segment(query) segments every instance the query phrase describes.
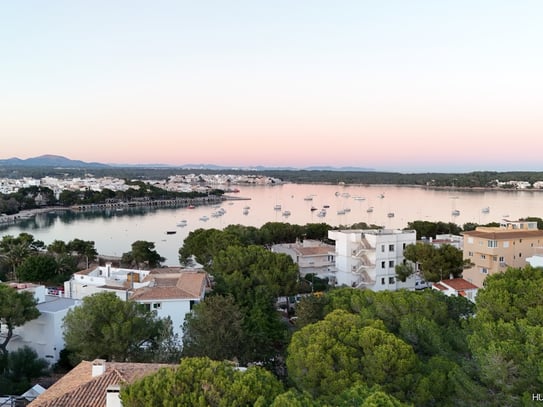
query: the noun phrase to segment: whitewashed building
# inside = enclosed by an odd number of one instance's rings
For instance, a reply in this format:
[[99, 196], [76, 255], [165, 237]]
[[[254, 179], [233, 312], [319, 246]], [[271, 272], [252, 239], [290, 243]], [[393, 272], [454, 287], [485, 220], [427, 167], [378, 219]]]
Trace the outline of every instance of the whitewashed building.
[[155, 311], [159, 318], [169, 317], [172, 321], [174, 333], [182, 337], [183, 333], [183, 325], [186, 314], [190, 312], [194, 304], [203, 300], [209, 285], [208, 275], [203, 270], [189, 269], [182, 269], [178, 267], [169, 267], [150, 270], [139, 270], [116, 268], [109, 263], [105, 266], [95, 266], [88, 269], [74, 273], [71, 279], [64, 284], [66, 297], [77, 299], [82, 299], [86, 296], [101, 292], [113, 292], [122, 300], [133, 300], [146, 305], [151, 310]]
[[432, 289], [438, 290], [448, 296], [462, 296], [474, 302], [478, 291], [478, 287], [477, 286], [462, 278], [456, 278], [452, 279], [442, 280], [432, 285]]
[[401, 288], [414, 289], [416, 277], [412, 276], [403, 283], [396, 278], [395, 266], [404, 263], [403, 251], [407, 245], [416, 243], [416, 230], [372, 229], [370, 230], [332, 230], [328, 231], [328, 237], [335, 241], [335, 274], [337, 285], [343, 285], [360, 288], [367, 288], [375, 291], [390, 290], [396, 290]]
[[19, 283], [10, 285], [18, 291], [28, 291], [32, 293], [37, 301], [37, 308], [40, 313], [38, 318], [28, 322], [21, 326], [14, 329], [13, 336], [8, 345], [8, 351], [14, 351], [23, 347], [27, 346], [35, 350], [40, 358], [47, 360], [51, 364], [55, 363], [59, 360], [60, 352], [65, 346], [62, 327], [63, 320], [69, 310], [76, 306], [78, 301], [59, 296], [47, 295], [47, 290], [45, 286], [32, 284], [21, 284]]

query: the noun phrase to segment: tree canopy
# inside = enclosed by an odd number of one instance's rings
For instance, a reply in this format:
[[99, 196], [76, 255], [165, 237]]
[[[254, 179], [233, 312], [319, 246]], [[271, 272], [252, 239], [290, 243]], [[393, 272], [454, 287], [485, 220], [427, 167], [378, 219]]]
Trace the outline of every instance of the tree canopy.
[[271, 373], [260, 367], [251, 367], [246, 370], [239, 370], [231, 362], [215, 361], [208, 358], [183, 358], [179, 366], [172, 368], [163, 368], [153, 375], [149, 375], [137, 382], [122, 388], [121, 397], [124, 406], [129, 407], [152, 406], [162, 406], [166, 405], [202, 407], [213, 406], [219, 407], [244, 406], [270, 406], [276, 396], [283, 392], [283, 385]]
[[146, 352], [157, 348], [161, 339], [160, 335], [163, 325], [163, 321], [157, 318], [153, 312], [148, 310], [142, 305], [132, 301], [123, 301], [112, 292], [104, 292], [85, 297], [82, 301], [82, 304], [68, 311], [63, 324], [66, 347], [72, 354], [74, 363], [83, 360], [91, 360], [100, 358], [112, 361], [127, 362], [142, 361], [147, 358]]
[[4, 324], [8, 331], [0, 344], [0, 348], [1, 356], [7, 356], [7, 346], [13, 335], [13, 331], [16, 327], [24, 325], [27, 322], [39, 317], [40, 313], [36, 307], [36, 301], [31, 293], [27, 291], [19, 291], [7, 285], [0, 283], [0, 324]]

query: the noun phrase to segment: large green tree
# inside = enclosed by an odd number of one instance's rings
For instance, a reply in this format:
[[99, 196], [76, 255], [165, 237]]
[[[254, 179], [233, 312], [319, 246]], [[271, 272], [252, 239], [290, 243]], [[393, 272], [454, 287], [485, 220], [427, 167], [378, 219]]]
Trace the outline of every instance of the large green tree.
[[[461, 277], [463, 271], [469, 264], [469, 260], [464, 260], [462, 251], [451, 245], [446, 244], [436, 247], [434, 245], [423, 243], [417, 243], [406, 246], [403, 253], [405, 259], [418, 264], [421, 272], [425, 280], [435, 282], [452, 277], [454, 278]], [[413, 273], [415, 269], [402, 265], [398, 265], [396, 271], [399, 279], [403, 281]]]
[[5, 357], [8, 353], [7, 346], [13, 335], [13, 331], [16, 327], [24, 325], [27, 322], [39, 317], [40, 313], [36, 307], [36, 301], [31, 292], [25, 291], [19, 291], [7, 285], [0, 283], [0, 324], [5, 325], [6, 331], [6, 335], [0, 343], [0, 350], [1, 356]]
[[543, 297], [541, 290], [543, 283], [543, 270], [528, 266], [523, 269], [509, 269], [505, 272], [487, 277], [484, 289], [479, 290], [476, 307], [476, 314], [471, 324], [472, 333], [469, 339], [469, 344], [475, 360], [482, 383], [495, 401], [494, 405], [530, 405], [531, 395], [543, 387]]
[[53, 256], [45, 254], [33, 254], [26, 258], [22, 264], [17, 268], [17, 274], [22, 281], [35, 282], [50, 282], [55, 280], [59, 273], [58, 263]]
[[18, 280], [17, 269], [24, 261], [27, 257], [42, 250], [45, 246], [43, 242], [38, 240], [35, 240], [33, 236], [27, 233], [21, 233], [16, 237], [9, 235], [4, 235], [0, 241], [0, 260], [9, 265], [11, 269], [11, 278]]
[[157, 348], [161, 339], [160, 335], [163, 325], [163, 321], [157, 318], [153, 312], [148, 310], [142, 305], [132, 301], [122, 301], [113, 293], [105, 292], [92, 295], [84, 298], [81, 305], [70, 310], [66, 316], [63, 324], [66, 347], [73, 355], [73, 362], [101, 358], [111, 361], [141, 361], [147, 358], [146, 352]]
[[370, 386], [377, 384], [382, 386], [386, 392], [404, 399], [407, 393], [414, 384], [417, 365], [417, 358], [411, 346], [387, 331], [382, 323], [373, 320], [369, 325], [358, 316], [341, 310], [337, 310], [327, 315], [325, 319], [314, 324], [308, 325], [294, 333], [288, 349], [287, 365], [290, 378], [299, 389], [306, 391], [314, 396], [334, 396], [348, 389], [357, 383], [364, 383]]
[[207, 297], [204, 301], [194, 306], [191, 313], [187, 315], [183, 330], [183, 356], [206, 356], [214, 360], [231, 360], [235, 358], [239, 360], [246, 342], [243, 328], [244, 314], [231, 296], [224, 296], [217, 295]]
[[132, 243], [130, 252], [123, 253], [121, 261], [123, 265], [139, 268], [143, 266], [151, 268], [159, 267], [165, 259], [161, 256], [158, 253], [155, 249], [155, 244], [152, 242], [139, 240]]
[[195, 231], [191, 231], [184, 241], [183, 245], [179, 250], [179, 255], [180, 263], [186, 265], [191, 265], [193, 260], [205, 267], [210, 265], [215, 255], [231, 246], [240, 246], [241, 244], [236, 234], [228, 231], [222, 231], [215, 229], [196, 229]]
[[251, 406], [262, 407], [271, 405], [276, 396], [283, 392], [283, 385], [271, 373], [259, 367], [251, 367], [246, 370], [239, 370], [232, 363], [221, 361], [214, 361], [208, 358], [184, 358], [178, 367], [165, 368], [130, 385], [123, 387], [121, 391], [121, 398], [124, 406], [129, 407], [158, 406], [224, 407], [239, 406]]

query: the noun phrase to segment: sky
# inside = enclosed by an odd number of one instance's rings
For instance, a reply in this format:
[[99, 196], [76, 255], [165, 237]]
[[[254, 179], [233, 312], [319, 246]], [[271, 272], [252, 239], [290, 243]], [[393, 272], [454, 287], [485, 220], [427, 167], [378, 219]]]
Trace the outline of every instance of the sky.
[[53, 154], [84, 161], [135, 164], [157, 163], [177, 165], [199, 163], [233, 166], [351, 166], [401, 172], [497, 170], [543, 171], [543, 23], [543, 2], [539, 0], [469, 0], [443, 1], [367, 0], [345, 1], [298, 0], [250, 1], [29, 0], [0, 2], [0, 158], [24, 158]]

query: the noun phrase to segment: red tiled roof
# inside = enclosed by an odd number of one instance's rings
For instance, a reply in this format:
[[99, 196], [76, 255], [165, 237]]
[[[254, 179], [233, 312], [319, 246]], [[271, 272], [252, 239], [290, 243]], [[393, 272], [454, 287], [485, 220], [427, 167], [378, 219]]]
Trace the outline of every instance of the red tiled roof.
[[456, 278], [454, 279], [442, 280], [440, 283], [444, 284], [448, 286], [457, 291], [461, 291], [473, 289], [477, 289], [479, 288], [470, 282], [462, 278]]
[[434, 283], [432, 286], [432, 287], [437, 289], [441, 291], [446, 291], [447, 289], [446, 287], [439, 283]]
[[155, 372], [164, 367], [175, 367], [176, 365], [159, 364], [104, 362], [106, 365], [105, 372], [98, 376], [92, 377], [92, 368], [93, 362], [83, 361], [49, 388], [42, 394], [29, 404], [29, 407], [106, 407], [106, 390], [111, 385], [119, 385], [123, 383], [131, 383], [138, 379]]
[[187, 299], [200, 298], [201, 294], [206, 286], [207, 278], [207, 274], [203, 272], [182, 272], [175, 274], [164, 274], [146, 278], [145, 281], [151, 281], [150, 286], [139, 288], [133, 292], [130, 299], [141, 301], [141, 300], [170, 299]]
[[305, 256], [320, 255], [325, 255], [335, 250], [336, 249], [324, 246], [317, 246], [313, 247], [297, 247], [294, 249], [300, 253], [300, 254]]

